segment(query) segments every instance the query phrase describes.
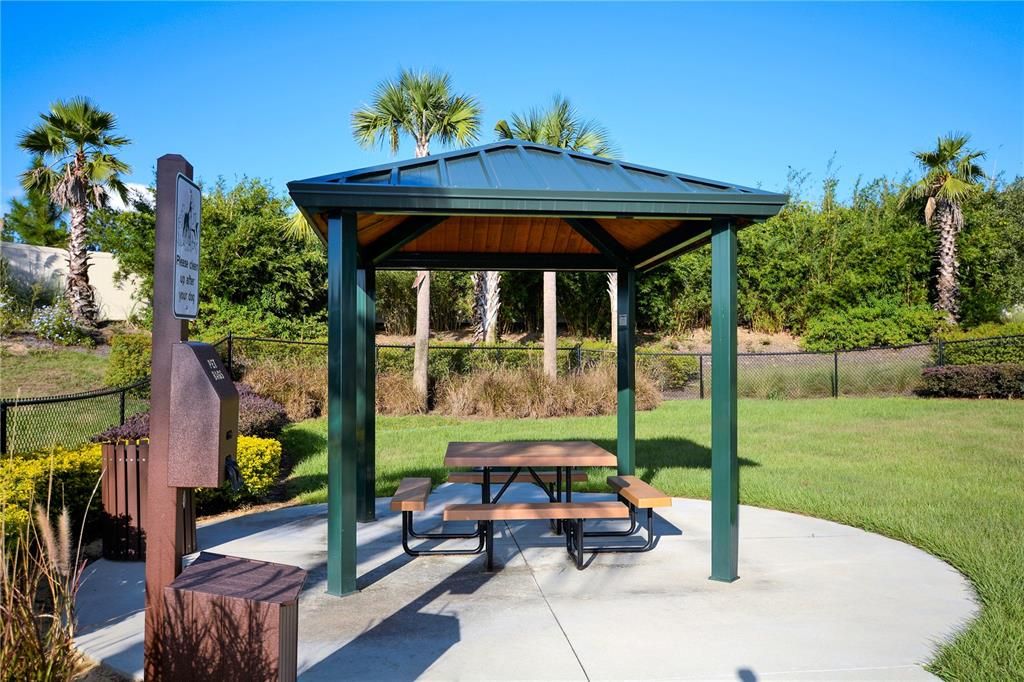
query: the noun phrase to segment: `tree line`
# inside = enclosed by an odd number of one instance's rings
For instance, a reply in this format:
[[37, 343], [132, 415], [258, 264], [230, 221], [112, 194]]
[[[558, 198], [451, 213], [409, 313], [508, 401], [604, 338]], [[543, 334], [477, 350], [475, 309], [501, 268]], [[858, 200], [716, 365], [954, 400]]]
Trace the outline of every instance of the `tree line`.
[[[813, 319], [829, 312], [862, 306], [936, 307], [948, 321], [970, 326], [994, 320], [1024, 299], [1024, 181], [985, 178], [978, 164], [984, 153], [970, 149], [968, 135], [952, 134], [939, 138], [935, 148], [914, 154], [921, 167], [920, 178], [882, 179], [856, 184], [841, 201], [837, 179], [826, 177], [819, 202], [800, 198], [806, 176], [791, 176], [792, 201], [778, 216], [740, 232], [738, 255], [740, 323], [757, 330], [803, 332]], [[116, 133], [116, 118], [82, 98], [55, 103], [19, 141], [32, 160], [22, 177], [26, 198], [13, 200], [4, 225], [5, 238], [65, 245], [69, 251], [68, 296], [72, 313], [83, 326], [95, 323], [95, 308], [88, 283], [88, 249], [110, 250], [120, 258], [122, 275], [141, 278], [144, 298], [151, 292], [153, 215], [148, 202], [128, 196], [121, 178], [130, 170], [115, 154], [130, 141]], [[202, 325], [214, 329], [229, 322], [270, 334], [314, 336], [323, 333], [326, 269], [322, 249], [287, 198], [262, 180], [245, 178], [233, 187], [221, 180], [204, 188], [204, 243], [218, 246], [204, 250]], [[419, 373], [423, 377], [429, 328], [451, 329], [473, 324], [479, 339], [492, 342], [503, 332], [539, 332], [553, 349], [555, 320], [561, 320], [570, 336], [610, 336], [614, 283], [600, 273], [418, 273], [380, 273], [378, 310], [388, 330], [398, 333], [415, 332]], [[416, 156], [429, 155], [432, 142], [454, 147], [471, 145], [480, 138], [481, 103], [471, 95], [455, 92], [447, 73], [406, 70], [379, 85], [369, 103], [353, 111], [351, 133], [363, 147], [384, 146], [397, 154], [404, 139], [412, 140]], [[710, 306], [710, 253], [705, 248], [680, 257], [639, 278], [637, 308], [639, 328], [661, 337], [708, 325]], [[548, 107], [513, 113], [494, 128], [497, 139], [521, 139], [612, 157], [617, 153], [605, 128], [580, 114], [565, 97], [556, 97]], [[129, 211], [111, 212], [106, 201], [114, 192], [130, 205]]]

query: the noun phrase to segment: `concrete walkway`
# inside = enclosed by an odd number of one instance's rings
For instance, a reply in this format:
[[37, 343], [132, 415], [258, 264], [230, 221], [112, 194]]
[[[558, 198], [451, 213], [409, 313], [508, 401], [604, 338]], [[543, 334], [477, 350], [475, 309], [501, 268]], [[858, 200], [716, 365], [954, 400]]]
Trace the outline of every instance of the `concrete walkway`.
[[[294, 507], [227, 520], [199, 528], [199, 546], [216, 552], [302, 566], [312, 571], [299, 605], [299, 667], [303, 680], [502, 679], [796, 679], [801, 680], [928, 679], [922, 667], [939, 643], [950, 638], [978, 612], [967, 580], [940, 560], [910, 546], [871, 533], [814, 518], [749, 507], [741, 508], [741, 579], [731, 585], [709, 581], [710, 503], [676, 498], [673, 508], [660, 510], [656, 522], [663, 537], [655, 550], [646, 554], [599, 556], [586, 571], [578, 572], [565, 554], [563, 538], [552, 536], [542, 522], [496, 525], [497, 573], [482, 574], [483, 556], [409, 558], [400, 549], [400, 521], [381, 498], [376, 506], [379, 521], [359, 527], [359, 593], [338, 599], [325, 594], [326, 505]], [[79, 597], [80, 645], [87, 654], [129, 674], [139, 675], [142, 667], [143, 565], [100, 561], [91, 566]], [[436, 490], [419, 527], [428, 530], [448, 502], [479, 500], [477, 487], [445, 484]], [[505, 499], [540, 499], [534, 486], [514, 485]], [[611, 499], [610, 495], [578, 495], [592, 499]]]

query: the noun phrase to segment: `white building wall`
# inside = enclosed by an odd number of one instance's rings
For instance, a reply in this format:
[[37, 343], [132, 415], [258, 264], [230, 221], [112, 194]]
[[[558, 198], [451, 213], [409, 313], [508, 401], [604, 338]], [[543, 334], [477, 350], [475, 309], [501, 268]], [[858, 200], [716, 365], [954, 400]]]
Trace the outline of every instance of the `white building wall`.
[[[59, 291], [63, 291], [67, 268], [67, 253], [64, 249], [5, 242], [0, 242], [0, 257], [7, 262], [11, 276], [27, 286], [37, 283], [53, 286]], [[89, 280], [96, 296], [100, 320], [126, 320], [143, 305], [133, 299], [138, 287], [134, 279], [123, 282], [119, 285], [114, 283], [114, 274], [117, 269], [117, 262], [113, 254], [106, 252], [90, 252]]]

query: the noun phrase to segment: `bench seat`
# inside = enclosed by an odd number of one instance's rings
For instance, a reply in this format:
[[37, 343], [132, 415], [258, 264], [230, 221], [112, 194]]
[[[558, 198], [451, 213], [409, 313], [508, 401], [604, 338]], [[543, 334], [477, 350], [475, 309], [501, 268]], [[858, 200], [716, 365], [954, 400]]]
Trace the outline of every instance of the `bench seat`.
[[606, 481], [621, 497], [637, 508], [672, 507], [672, 498], [635, 476], [609, 476]]
[[[447, 479], [449, 483], [467, 483], [481, 485], [483, 481], [483, 473], [478, 471], [456, 471], [449, 474]], [[492, 484], [501, 485], [508, 481], [513, 472], [503, 472], [493, 471], [490, 476]], [[557, 480], [555, 471], [538, 471], [537, 473], [542, 482], [548, 484], [554, 484]], [[516, 482], [530, 483], [534, 481], [528, 470], [523, 470], [516, 477]], [[571, 478], [571, 482], [585, 482], [589, 479], [587, 473], [573, 471]]]
[[432, 488], [432, 482], [430, 478], [422, 478], [409, 477], [403, 478], [391, 501], [390, 506], [391, 511], [402, 512], [424, 511]]
[[477, 504], [459, 504], [449, 505], [444, 511], [444, 521], [486, 521], [537, 520], [596, 519], [612, 519], [629, 518], [629, 508], [617, 501], [598, 501], [600, 502], [522, 503]]

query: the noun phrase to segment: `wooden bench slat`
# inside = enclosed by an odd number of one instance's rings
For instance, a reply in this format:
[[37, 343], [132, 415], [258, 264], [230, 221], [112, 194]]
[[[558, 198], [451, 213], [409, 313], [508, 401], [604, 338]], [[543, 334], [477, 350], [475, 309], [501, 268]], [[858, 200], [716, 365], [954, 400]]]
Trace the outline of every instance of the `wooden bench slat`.
[[432, 483], [431, 478], [417, 478], [409, 477], [402, 480], [391, 501], [390, 507], [391, 511], [425, 511], [427, 499], [431, 491]]
[[619, 501], [600, 501], [577, 503], [510, 503], [488, 504], [457, 504], [448, 506], [444, 511], [444, 521], [463, 521], [467, 520], [486, 521], [521, 520], [592, 519], [629, 518], [629, 509]]
[[672, 506], [672, 498], [635, 476], [608, 476], [607, 483], [619, 494], [634, 506], [640, 508], [668, 507]]
[[[459, 483], [482, 484], [483, 476], [482, 472], [472, 471], [458, 471], [449, 473], [447, 481], [451, 483]], [[511, 472], [491, 472], [491, 483], [497, 485], [503, 484], [511, 477]], [[556, 483], [556, 473], [552, 471], [537, 471], [538, 475], [544, 483]], [[573, 471], [572, 476], [572, 482], [585, 482], [589, 479], [587, 473]], [[517, 477], [515, 482], [534, 482], [528, 471], [521, 471]]]

